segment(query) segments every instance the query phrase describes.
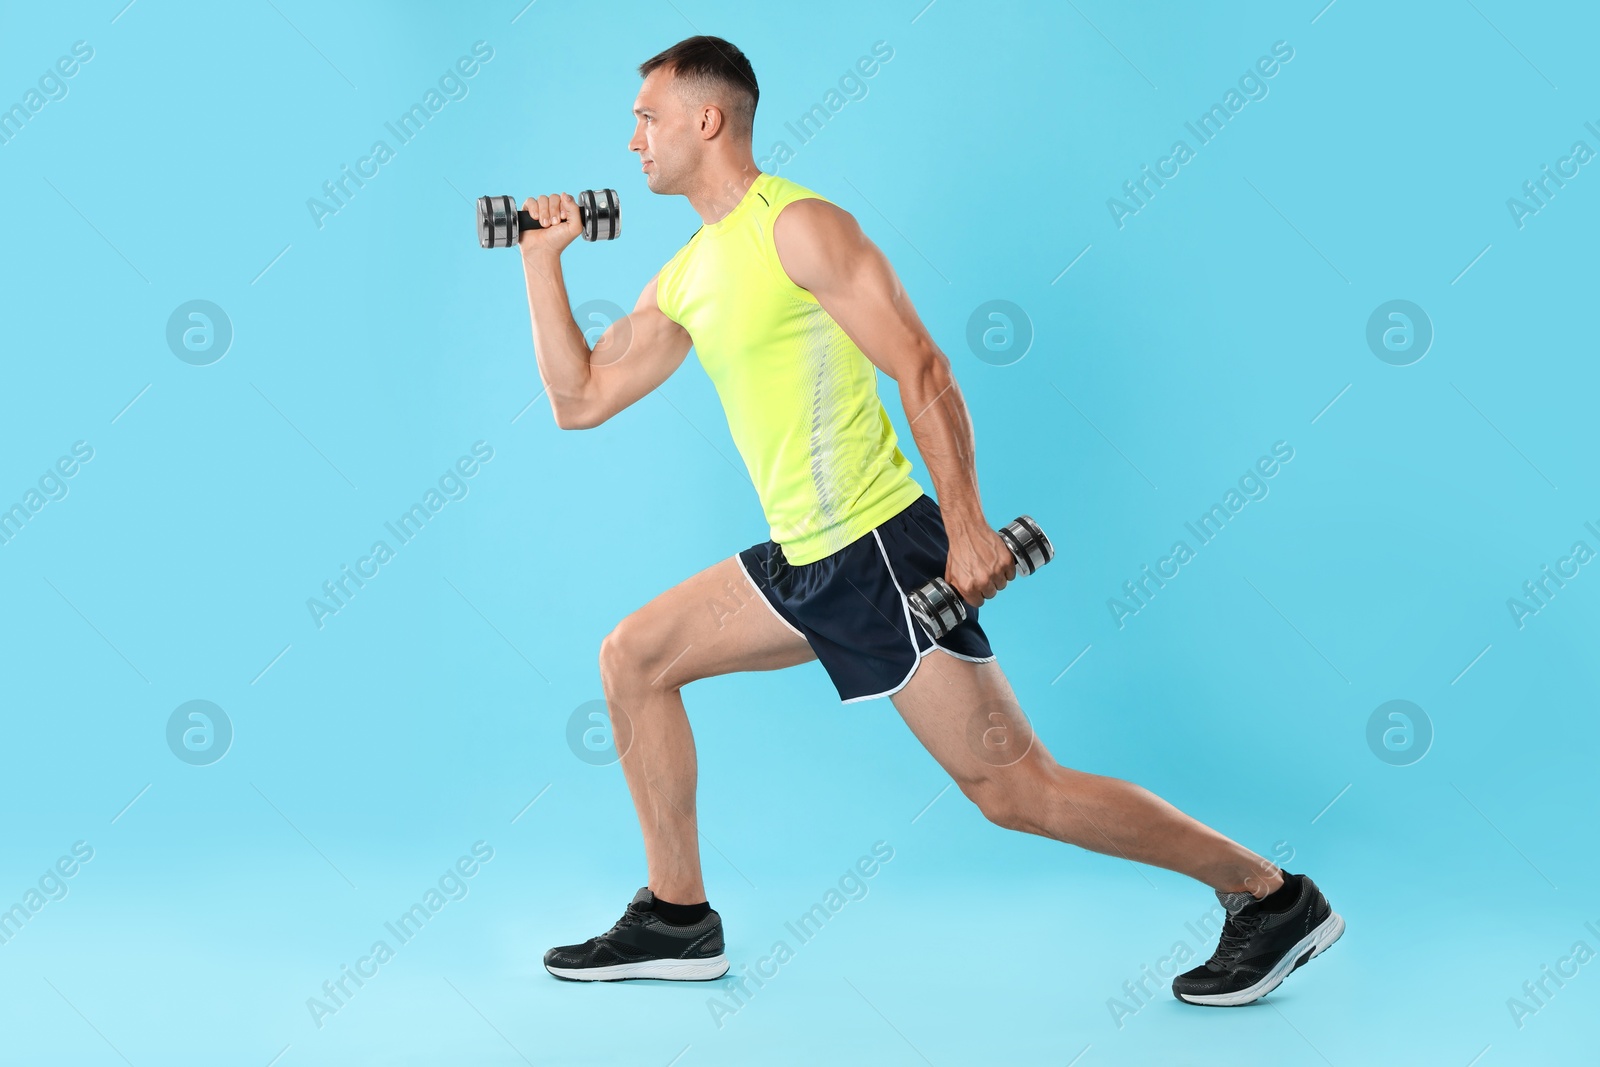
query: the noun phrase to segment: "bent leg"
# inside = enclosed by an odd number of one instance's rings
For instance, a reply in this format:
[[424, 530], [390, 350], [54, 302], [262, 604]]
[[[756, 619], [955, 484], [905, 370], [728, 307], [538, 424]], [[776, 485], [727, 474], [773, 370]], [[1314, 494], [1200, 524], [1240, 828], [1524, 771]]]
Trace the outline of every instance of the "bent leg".
[[807, 640], [780, 618], [748, 578], [736, 555], [713, 565], [663, 593], [623, 619], [601, 643], [600, 670], [617, 749], [641, 827], [648, 865], [648, 886], [658, 897], [678, 904], [697, 903], [706, 899], [699, 859], [695, 802], [697, 763], [692, 733], [680, 694], [681, 687], [697, 679], [740, 671], [775, 670], [815, 659]]
[[1187, 815], [1142, 787], [1123, 780], [1076, 771], [1059, 765], [1034, 734], [997, 662], [971, 663], [931, 653], [907, 685], [890, 699], [914, 734], [988, 819], [1000, 825], [1186, 874], [1218, 890], [1265, 896], [1283, 883], [1277, 866]]

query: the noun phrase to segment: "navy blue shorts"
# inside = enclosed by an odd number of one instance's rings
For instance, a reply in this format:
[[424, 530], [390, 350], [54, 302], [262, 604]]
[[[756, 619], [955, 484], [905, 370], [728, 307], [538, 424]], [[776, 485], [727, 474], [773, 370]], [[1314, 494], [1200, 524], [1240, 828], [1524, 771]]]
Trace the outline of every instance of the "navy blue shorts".
[[935, 642], [912, 616], [905, 595], [936, 577], [944, 577], [949, 548], [939, 506], [925, 493], [900, 512], [844, 548], [810, 564], [790, 565], [777, 544], [770, 540], [741, 551], [737, 557], [776, 615], [809, 643], [837, 689], [842, 702], [848, 703], [891, 695], [907, 684], [924, 656], [936, 649], [970, 662], [988, 662], [995, 658], [978, 620], [979, 609], [968, 605], [968, 619]]

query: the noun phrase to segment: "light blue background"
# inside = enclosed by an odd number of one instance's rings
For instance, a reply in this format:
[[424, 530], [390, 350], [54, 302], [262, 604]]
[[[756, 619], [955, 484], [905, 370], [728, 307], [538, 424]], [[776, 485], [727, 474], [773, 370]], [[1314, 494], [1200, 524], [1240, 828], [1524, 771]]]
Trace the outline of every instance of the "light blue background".
[[[1519, 630], [1505, 603], [1600, 521], [1592, 429], [1600, 170], [1591, 163], [1519, 230], [1505, 203], [1600, 122], [1593, 11], [1574, 2], [1115, 4], [641, 2], [429, 5], [106, 2], [5, 5], [0, 104], [10, 105], [80, 39], [95, 55], [0, 151], [4, 378], [0, 503], [9, 506], [80, 439], [95, 456], [0, 552], [6, 761], [0, 905], [20, 898], [78, 840], [95, 855], [0, 951], [0, 1059], [16, 1064], [770, 1064], [1515, 1063], [1594, 1062], [1600, 963], [1589, 963], [1519, 1029], [1506, 1002], [1600, 927], [1594, 843], [1599, 579], [1588, 566]], [[708, 381], [692, 360], [655, 394], [595, 431], [559, 432], [540, 399], [517, 260], [475, 247], [470, 198], [614, 185], [626, 205], [623, 239], [568, 251], [571, 297], [625, 305], [698, 224], [686, 201], [649, 196], [627, 147], [637, 62], [694, 31], [723, 34], [748, 52], [761, 81], [757, 158], [879, 40], [895, 55], [780, 172], [850, 209], [886, 251], [956, 370], [976, 427], [983, 503], [996, 524], [1027, 511], [1054, 537], [1059, 558], [984, 611], [986, 629], [1040, 736], [1065, 764], [1135, 780], [1259, 852], [1314, 875], [1350, 924], [1342, 943], [1252, 1010], [1187, 1009], [1164, 989], [1119, 1027], [1107, 1002], [1173, 950], [1214, 901], [1184, 877], [994, 829], [954, 789], [884, 701], [842, 708], [819, 665], [703, 681], [685, 690], [701, 753], [705, 872], [737, 966], [754, 962], [878, 840], [895, 858], [720, 1029], [706, 1005], [716, 986], [558, 984], [539, 967], [544, 948], [604, 930], [645, 876], [621, 769], [579, 761], [564, 740], [572, 709], [600, 695], [595, 652], [609, 628], [656, 593], [768, 534]], [[481, 439], [495, 458], [320, 631], [305, 604]], [[1279, 440], [1295, 458], [1121, 630], [1106, 604]], [[480, 839], [495, 857], [320, 1030], [305, 1004]], [[1279, 40], [1294, 59], [1121, 230], [1106, 205]], [[319, 230], [305, 206], [480, 39], [495, 50], [467, 87]], [[1421, 305], [1437, 333], [1421, 362], [1392, 367], [1366, 347], [1368, 315], [1393, 298]], [[225, 759], [196, 768], [167, 749], [167, 717], [193, 698], [222, 706], [236, 733]], [[225, 308], [235, 339], [219, 363], [193, 367], [167, 349], [167, 317], [192, 298]], [[1367, 747], [1367, 718], [1392, 698], [1419, 704], [1436, 734], [1419, 763], [1391, 767]], [[966, 347], [968, 316], [994, 298], [1022, 307], [1035, 335], [1025, 359], [996, 367]], [[881, 393], [927, 488], [892, 382]]]

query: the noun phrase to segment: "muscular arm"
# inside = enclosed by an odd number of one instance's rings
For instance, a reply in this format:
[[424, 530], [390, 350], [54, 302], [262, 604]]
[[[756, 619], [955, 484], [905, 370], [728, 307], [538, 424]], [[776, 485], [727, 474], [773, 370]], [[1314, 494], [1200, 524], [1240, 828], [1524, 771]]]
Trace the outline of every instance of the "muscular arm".
[[952, 549], [945, 579], [970, 603], [981, 603], [1014, 577], [1015, 561], [984, 517], [978, 491], [973, 427], [947, 357], [935, 344], [883, 253], [861, 230], [852, 215], [832, 204], [809, 198], [787, 205], [775, 224], [774, 238], [782, 268], [792, 281], [811, 292], [870, 361], [898, 384], [900, 398], [919, 450], [933, 480]]
[[633, 310], [607, 327], [592, 351], [572, 314], [561, 268], [560, 249], [524, 245], [522, 251], [537, 366], [559, 428], [582, 429], [599, 425], [661, 384], [682, 362], [692, 344], [688, 332], [661, 313], [656, 300], [656, 281], [653, 277], [640, 296]]

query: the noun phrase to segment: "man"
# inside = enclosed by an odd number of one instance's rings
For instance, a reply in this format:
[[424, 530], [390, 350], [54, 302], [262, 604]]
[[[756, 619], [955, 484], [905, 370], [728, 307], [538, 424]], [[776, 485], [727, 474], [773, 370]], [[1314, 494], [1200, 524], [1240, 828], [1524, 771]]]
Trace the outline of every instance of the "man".
[[[1310, 878], [1285, 872], [1134, 784], [1061, 767], [1033, 735], [979, 623], [980, 606], [1015, 578], [1016, 562], [984, 516], [977, 489], [972, 426], [947, 359], [931, 339], [887, 260], [849, 213], [793, 182], [757, 170], [750, 150], [758, 87], [747, 57], [726, 40], [699, 35], [642, 63], [632, 140], [653, 193], [685, 196], [705, 223], [644, 289], [631, 313], [609, 326], [591, 352], [570, 311], [559, 256], [581, 230], [576, 202], [566, 194], [530, 198], [523, 207], [542, 224], [520, 236], [537, 363], [558, 427], [576, 429], [597, 426], [659, 386], [694, 349], [716, 388], [770, 527], [771, 537], [694, 575], [625, 618], [603, 641], [598, 661], [616, 743], [643, 835], [649, 879], [609, 932], [545, 954], [546, 969], [565, 980], [714, 979], [728, 971], [720, 917], [708, 905], [696, 845], [696, 752], [680, 691], [693, 680], [736, 671], [776, 670], [819, 658], [845, 703], [888, 695], [912, 731], [986, 817], [997, 824], [1188, 874], [1213, 888], [1228, 912], [1214, 957], [1173, 981], [1174, 994], [1196, 1004], [1242, 1004], [1257, 999], [1340, 936], [1344, 925]], [[971, 607], [969, 618], [936, 642], [911, 618], [905, 594], [941, 574]], [[915, 481], [876, 390], [876, 369], [893, 379], [939, 502]], [[764, 606], [715, 617], [703, 606], [731, 589]]]

